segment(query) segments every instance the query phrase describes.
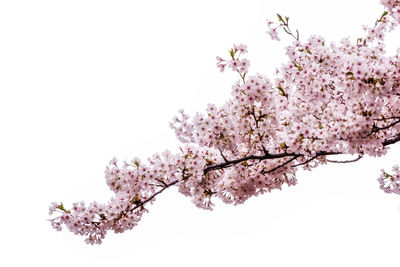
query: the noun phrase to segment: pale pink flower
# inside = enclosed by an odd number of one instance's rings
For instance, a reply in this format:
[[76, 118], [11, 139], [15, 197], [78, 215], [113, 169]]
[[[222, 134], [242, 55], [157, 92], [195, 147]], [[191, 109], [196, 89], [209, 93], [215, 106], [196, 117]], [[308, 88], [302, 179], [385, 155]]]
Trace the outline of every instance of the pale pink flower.
[[247, 53], [248, 52], [247, 47], [247, 46], [243, 44], [235, 45], [234, 43], [234, 48], [235, 52], [240, 51], [243, 55], [243, 53]]

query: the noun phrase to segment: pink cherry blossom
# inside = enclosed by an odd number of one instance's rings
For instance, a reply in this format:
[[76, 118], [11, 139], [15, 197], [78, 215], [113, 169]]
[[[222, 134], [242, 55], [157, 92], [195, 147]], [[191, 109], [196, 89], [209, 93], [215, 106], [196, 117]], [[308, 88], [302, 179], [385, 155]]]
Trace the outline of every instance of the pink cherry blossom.
[[234, 48], [235, 52], [240, 51], [243, 55], [243, 53], [247, 53], [248, 52], [247, 47], [247, 46], [243, 44], [238, 44], [240, 45], [234, 45]]
[[400, 194], [400, 169], [398, 165], [393, 166], [393, 174], [388, 173], [383, 170], [381, 170], [381, 175], [378, 179], [378, 180], [380, 184], [380, 188], [385, 191], [383, 192], [389, 193], [393, 193]]
[[[218, 198], [226, 203], [241, 204], [251, 197], [298, 184], [296, 174], [299, 167], [309, 171], [321, 164], [354, 162], [365, 156], [383, 156], [392, 145], [400, 141], [400, 50], [394, 55], [386, 55], [384, 43], [386, 34], [400, 24], [400, 2], [396, 0], [380, 0], [386, 9], [371, 26], [364, 27], [365, 35], [357, 39], [345, 38], [339, 43], [327, 43], [322, 36], [312, 36], [301, 42], [298, 31], [293, 31], [289, 25], [289, 18], [278, 15], [278, 23], [268, 22], [269, 34], [272, 39], [279, 40], [278, 32], [283, 31], [295, 40], [286, 50], [288, 61], [277, 71], [273, 80], [261, 74], [249, 75], [250, 60], [241, 57], [248, 50], [244, 44], [234, 45], [229, 51], [228, 60], [217, 56], [217, 67], [223, 72], [227, 66], [241, 77], [232, 87], [231, 99], [219, 107], [210, 103], [203, 113], [198, 113], [191, 117], [181, 109], [169, 124], [183, 145], [175, 155], [168, 150], [154, 155], [145, 162], [137, 158], [121, 163], [114, 157], [105, 170], [106, 183], [115, 195], [106, 203], [73, 203], [71, 208], [67, 208], [60, 202], [52, 202], [49, 208], [51, 226], [59, 231], [64, 226], [76, 235], [85, 236], [87, 244], [100, 244], [109, 230], [119, 234], [136, 226], [147, 209], [164, 190], [174, 186], [199, 208], [212, 209], [214, 199]], [[391, 173], [383, 171], [378, 179], [381, 189], [388, 193], [400, 194], [400, 169], [396, 165]], [[331, 160], [330, 155], [354, 155], [354, 159], [345, 161]]]

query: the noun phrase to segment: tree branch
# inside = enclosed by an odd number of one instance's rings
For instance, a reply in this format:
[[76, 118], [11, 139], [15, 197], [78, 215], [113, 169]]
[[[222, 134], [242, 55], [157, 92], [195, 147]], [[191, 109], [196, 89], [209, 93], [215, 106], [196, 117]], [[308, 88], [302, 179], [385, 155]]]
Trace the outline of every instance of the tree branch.
[[286, 165], [299, 157], [301, 156], [299, 155], [297, 155], [295, 156], [289, 160], [269, 170], [264, 172], [265, 171], [260, 172], [263, 174], [265, 174], [273, 172]]
[[399, 123], [400, 123], [400, 119], [386, 126], [382, 127], [378, 127], [374, 126], [374, 127], [370, 133], [365, 137], [367, 137], [373, 134], [374, 133], [379, 132], [379, 131], [387, 129]]
[[400, 132], [397, 136], [391, 139], [384, 139], [386, 140], [382, 143], [384, 147], [385, 146], [390, 145], [396, 143], [400, 141]]
[[[264, 174], [273, 172], [302, 156], [302, 154], [290, 153], [269, 154], [263, 146], [264, 155], [260, 156], [256, 155], [252, 155], [241, 158], [234, 160], [227, 160], [225, 157], [224, 161], [226, 162], [206, 167], [203, 171], [204, 175], [212, 171], [228, 168], [232, 166], [248, 160], [258, 160], [275, 159], [287, 157], [293, 157], [285, 162], [263, 173]], [[155, 193], [147, 199], [134, 207], [130, 209], [125, 211], [124, 215], [137, 209], [143, 206], [165, 190], [166, 189], [184, 180], [185, 179], [179, 179], [167, 184], [163, 181], [164, 187]], [[301, 163], [296, 164], [289, 167], [295, 167], [299, 166], [304, 165], [321, 156], [334, 155], [339, 155], [344, 154], [340, 152], [326, 151], [319, 151], [314, 156], [307, 160]], [[381, 145], [386, 146], [396, 143], [400, 141], [400, 133], [397, 136], [391, 139], [386, 139]], [[356, 159], [343, 161], [327, 160], [328, 162], [333, 163], [348, 163], [355, 162], [361, 159], [364, 155], [359, 155]], [[157, 180], [161, 182], [158, 178]]]
[[334, 163], [350, 163], [355, 162], [359, 160], [364, 156], [362, 155], [357, 155], [359, 156], [355, 159], [349, 160], [340, 161], [334, 160], [328, 160], [327, 158], [327, 162]]
[[161, 193], [166, 189], [182, 181], [183, 181], [183, 179], [179, 179], [167, 184], [161, 189], [155, 193], [147, 199], [139, 204], [128, 210], [126, 210], [124, 215], [125, 215], [129, 212], [132, 212], [140, 207], [145, 206], [143, 205], [147, 203], [156, 197], [157, 195]]
[[266, 154], [262, 156], [254, 155], [252, 155], [241, 158], [234, 160], [229, 160], [223, 163], [210, 166], [206, 167], [203, 171], [204, 174], [207, 174], [208, 172], [226, 168], [248, 160], [259, 160], [261, 161], [267, 159], [272, 159], [285, 157], [290, 156], [295, 156], [298, 154], [292, 153], [288, 153], [284, 152], [286, 153], [276, 154]]
[[[207, 174], [208, 172], [217, 170], [227, 168], [247, 160], [260, 160], [260, 161], [268, 159], [274, 159], [286, 157], [291, 156], [296, 158], [305, 155], [293, 153], [286, 153], [288, 152], [277, 154], [269, 154], [268, 152], [264, 154], [266, 155], [260, 156], [256, 155], [252, 155], [241, 158], [240, 159], [232, 160], [222, 163], [206, 167], [203, 171], [204, 174]], [[316, 153], [316, 157], [326, 155], [335, 155], [342, 154], [341, 152], [321, 151]]]
[[310, 162], [320, 156], [321, 155], [317, 155], [315, 156], [314, 156], [307, 160], [301, 163], [300, 163], [293, 165], [292, 166], [292, 167], [296, 167], [304, 165]]

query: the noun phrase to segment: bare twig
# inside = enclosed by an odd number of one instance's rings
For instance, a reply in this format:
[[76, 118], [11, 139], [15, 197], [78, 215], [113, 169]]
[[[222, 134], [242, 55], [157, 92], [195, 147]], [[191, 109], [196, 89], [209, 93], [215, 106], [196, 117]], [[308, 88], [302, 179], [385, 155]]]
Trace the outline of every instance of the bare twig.
[[125, 215], [129, 212], [132, 212], [140, 207], [145, 206], [143, 205], [147, 203], [156, 197], [157, 195], [161, 193], [166, 189], [182, 181], [183, 181], [183, 179], [179, 179], [167, 184], [166, 185], [166, 186], [161, 189], [145, 200], [139, 204], [135, 206], [130, 209], [126, 210], [124, 215]]
[[301, 163], [300, 163], [293, 165], [292, 166], [292, 167], [296, 167], [304, 165], [310, 162], [320, 156], [321, 155], [317, 155], [315, 156], [314, 156], [307, 160]]
[[[289, 160], [271, 169], [267, 171], [262, 171], [262, 174], [270, 173], [275, 171], [291, 162], [301, 156], [299, 155], [297, 155], [293, 157]], [[290, 167], [292, 167], [291, 165]]]
[[362, 153], [361, 155], [358, 155], [358, 157], [354, 159], [350, 160], [339, 161], [337, 160], [328, 160], [328, 159], [325, 161], [332, 163], [350, 163], [355, 162], [359, 160], [363, 157]]
[[219, 148], [217, 149], [219, 150], [221, 157], [225, 160], [223, 161], [228, 162], [227, 158], [225, 157], [221, 149]]

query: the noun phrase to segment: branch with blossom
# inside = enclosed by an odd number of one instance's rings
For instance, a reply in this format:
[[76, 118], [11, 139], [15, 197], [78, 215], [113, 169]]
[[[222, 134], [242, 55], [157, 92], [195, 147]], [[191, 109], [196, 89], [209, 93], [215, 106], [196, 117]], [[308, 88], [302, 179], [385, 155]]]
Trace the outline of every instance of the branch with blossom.
[[[132, 228], [138, 223], [150, 204], [165, 190], [173, 186], [178, 187], [179, 192], [191, 198], [196, 207], [212, 210], [214, 198], [219, 198], [226, 203], [239, 204], [254, 196], [297, 184], [296, 173], [299, 167], [309, 170], [321, 164], [354, 162], [365, 156], [383, 156], [392, 145], [400, 141], [400, 48], [394, 56], [386, 56], [384, 46], [385, 34], [400, 24], [400, 0], [380, 0], [386, 9], [372, 27], [365, 27], [366, 35], [356, 40], [343, 39], [340, 44], [327, 44], [322, 36], [312, 36], [305, 42], [300, 42], [298, 31], [293, 32], [289, 26], [289, 18], [278, 15], [278, 24], [268, 23], [271, 38], [279, 40], [278, 34], [281, 29], [295, 39], [294, 43], [285, 49], [289, 59], [282, 67], [273, 81], [262, 75], [248, 76], [249, 60], [240, 58], [248, 51], [245, 45], [234, 45], [229, 52], [230, 59], [217, 58], [217, 67], [222, 71], [229, 67], [241, 77], [232, 87], [232, 97], [221, 108], [209, 103], [205, 113], [198, 113], [191, 118], [182, 109], [170, 124], [177, 137], [184, 145], [176, 155], [168, 151], [152, 156], [146, 163], [137, 158], [120, 163], [114, 157], [105, 170], [106, 182], [115, 195], [108, 203], [102, 204], [95, 202], [88, 204], [75, 202], [69, 210], [60, 202], [51, 203], [49, 214], [60, 213], [49, 220], [56, 230], [61, 230], [63, 225], [76, 234], [85, 236], [87, 243], [99, 245], [109, 230], [120, 233]], [[395, 167], [392, 174], [383, 171], [378, 180], [384, 192], [400, 194], [399, 168]], [[344, 161], [329, 159], [333, 155], [356, 155], [355, 159]]]
[[270, 39], [280, 41], [280, 39], [278, 36], [278, 30], [283, 29], [288, 35], [292, 36], [295, 40], [299, 42], [300, 40], [299, 32], [296, 28], [295, 34], [294, 34], [289, 26], [289, 17], [284, 17], [277, 13], [278, 21], [278, 22], [267, 20], [268, 32], [266, 32], [270, 35]]

